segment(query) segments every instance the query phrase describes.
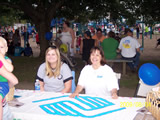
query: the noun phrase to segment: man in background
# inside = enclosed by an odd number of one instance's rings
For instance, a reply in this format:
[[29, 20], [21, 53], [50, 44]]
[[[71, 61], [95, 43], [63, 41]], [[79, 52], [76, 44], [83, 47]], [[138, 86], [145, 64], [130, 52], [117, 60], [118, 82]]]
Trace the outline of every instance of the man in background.
[[100, 46], [100, 43], [104, 42], [103, 41], [106, 37], [102, 34], [102, 30], [99, 28], [98, 27], [96, 34], [91, 38], [95, 40], [95, 46]]
[[138, 41], [134, 38], [133, 37], [133, 33], [130, 29], [126, 29], [126, 34], [127, 36], [121, 39], [120, 43], [118, 48], [119, 48], [120, 53], [121, 51], [122, 58], [127, 60], [131, 60], [134, 62], [131, 62], [127, 63], [133, 72], [136, 70], [137, 70], [138, 64], [139, 64], [140, 50], [140, 45]]

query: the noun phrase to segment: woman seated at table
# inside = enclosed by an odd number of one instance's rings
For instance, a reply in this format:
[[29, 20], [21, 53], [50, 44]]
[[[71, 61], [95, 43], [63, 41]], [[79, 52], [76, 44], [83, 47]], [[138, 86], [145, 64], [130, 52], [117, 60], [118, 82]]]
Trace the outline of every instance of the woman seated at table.
[[99, 47], [94, 47], [91, 49], [90, 56], [90, 64], [85, 66], [82, 70], [79, 78], [77, 87], [74, 93], [69, 96], [72, 97], [79, 96], [79, 94], [83, 89], [83, 88], [85, 89], [85, 93], [90, 95], [103, 96], [110, 96], [114, 99], [116, 99], [118, 98], [117, 94], [117, 90], [119, 89], [118, 81], [115, 74], [111, 68], [107, 65], [105, 60], [103, 50]]
[[47, 49], [45, 55], [45, 63], [41, 64], [38, 70], [37, 74], [37, 78], [40, 82], [40, 90], [43, 91], [59, 92], [63, 93], [67, 93], [71, 91], [71, 89], [72, 79], [73, 79], [71, 71], [68, 65], [62, 62], [61, 63], [60, 53], [57, 47], [56, 46], [52, 46]]

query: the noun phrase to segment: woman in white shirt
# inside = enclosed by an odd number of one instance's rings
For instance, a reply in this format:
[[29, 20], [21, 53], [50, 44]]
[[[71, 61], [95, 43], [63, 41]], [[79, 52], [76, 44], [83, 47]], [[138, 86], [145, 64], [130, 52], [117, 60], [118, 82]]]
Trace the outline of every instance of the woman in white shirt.
[[117, 93], [118, 88], [119, 90], [118, 81], [115, 74], [111, 68], [107, 65], [106, 64], [105, 57], [104, 59], [104, 54], [103, 50], [99, 47], [94, 47], [91, 49], [90, 58], [90, 64], [85, 66], [82, 70], [79, 78], [77, 87], [74, 93], [69, 96], [72, 97], [79, 96], [79, 93], [84, 89], [85, 89], [85, 93], [90, 95], [103, 96], [110, 96], [114, 99], [116, 99], [118, 98]]
[[70, 49], [69, 47], [70, 51], [68, 52], [70, 52], [70, 56], [74, 56], [74, 51], [73, 50], [74, 46], [75, 34], [72, 28], [69, 27], [70, 25], [68, 21], [64, 21], [63, 26], [63, 30], [61, 34], [61, 39], [62, 43], [69, 45], [67, 44], [69, 44]]

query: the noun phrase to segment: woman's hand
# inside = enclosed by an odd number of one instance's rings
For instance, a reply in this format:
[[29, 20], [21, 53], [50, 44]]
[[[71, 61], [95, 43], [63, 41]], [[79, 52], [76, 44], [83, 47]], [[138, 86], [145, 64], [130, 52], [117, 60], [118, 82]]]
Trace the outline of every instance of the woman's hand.
[[69, 97], [71, 98], [75, 98], [76, 96], [79, 97], [79, 93], [82, 91], [83, 87], [79, 85], [77, 85], [75, 92], [70, 95]]
[[79, 93], [74, 93], [76, 92], [72, 93], [69, 97], [71, 98], [75, 98], [76, 96], [79, 97]]
[[112, 88], [111, 95], [112, 99], [118, 99], [117, 90], [115, 87], [113, 90]]
[[43, 82], [39, 80], [40, 86], [40, 91], [44, 91], [44, 82]]
[[113, 93], [115, 94], [112, 94], [111, 98], [112, 96], [112, 99], [118, 99], [118, 97], [117, 93]]

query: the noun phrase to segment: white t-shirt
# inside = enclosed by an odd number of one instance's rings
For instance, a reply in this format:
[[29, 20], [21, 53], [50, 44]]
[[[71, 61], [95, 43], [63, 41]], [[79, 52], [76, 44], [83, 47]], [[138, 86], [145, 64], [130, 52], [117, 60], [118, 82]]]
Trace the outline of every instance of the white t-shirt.
[[101, 96], [111, 96], [111, 91], [113, 88], [117, 88], [118, 91], [119, 89], [118, 81], [115, 74], [111, 68], [107, 65], [101, 66], [97, 69], [93, 69], [92, 65], [86, 65], [82, 70], [80, 74], [79, 80], [78, 81], [78, 85], [82, 86], [85, 90], [86, 95], [87, 94]]
[[128, 36], [126, 37], [121, 39], [119, 46], [119, 48], [121, 51], [122, 56], [127, 58], [131, 58], [135, 56], [136, 54], [136, 49], [140, 47], [140, 45], [137, 40], [130, 36]]

